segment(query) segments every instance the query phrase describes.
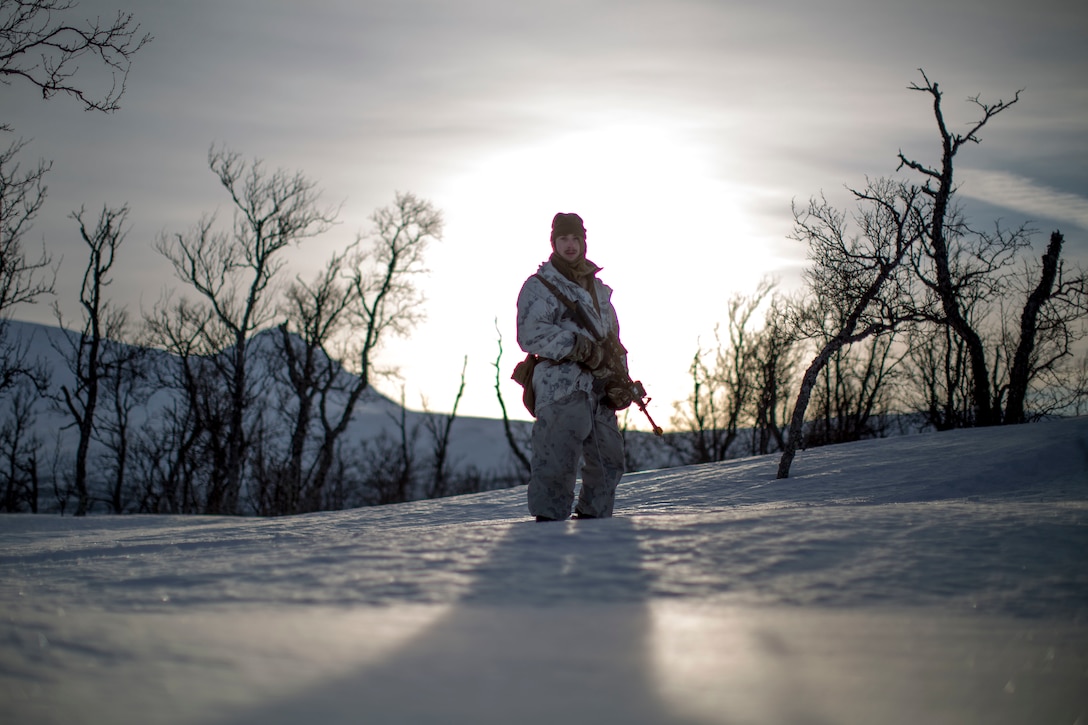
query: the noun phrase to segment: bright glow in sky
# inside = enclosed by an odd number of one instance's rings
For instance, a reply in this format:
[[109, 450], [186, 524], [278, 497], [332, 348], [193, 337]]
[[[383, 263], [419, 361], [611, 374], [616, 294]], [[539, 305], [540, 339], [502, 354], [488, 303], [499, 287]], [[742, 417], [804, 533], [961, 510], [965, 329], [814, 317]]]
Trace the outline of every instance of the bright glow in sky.
[[[51, 159], [50, 195], [32, 233], [60, 263], [57, 301], [69, 320], [77, 319], [76, 293], [86, 254], [68, 214], [128, 203], [131, 226], [110, 294], [136, 318], [177, 282], [152, 244], [159, 235], [186, 231], [206, 212], [229, 221], [228, 201], [205, 164], [209, 145], [222, 145], [273, 168], [301, 171], [324, 189], [327, 204], [343, 204], [340, 226], [289, 255], [289, 276], [311, 277], [330, 254], [367, 229], [369, 214], [406, 190], [433, 202], [446, 216], [445, 238], [430, 249], [425, 287], [428, 319], [408, 340], [390, 341], [377, 362], [401, 368], [407, 405], [449, 411], [466, 354], [469, 360], [461, 415], [498, 417], [493, 363], [503, 335], [503, 393], [511, 415], [526, 418], [509, 373], [519, 357], [513, 324], [521, 284], [548, 255], [548, 225], [556, 211], [576, 211], [587, 221], [589, 258], [604, 267], [601, 278], [613, 287], [633, 374], [647, 385], [657, 422], [667, 425], [673, 402], [687, 396], [689, 362], [699, 344], [709, 345], [731, 295], [751, 293], [766, 274], [794, 285], [804, 249], [789, 240], [791, 203], [823, 192], [840, 204], [844, 186], [895, 172], [897, 150], [929, 163], [938, 153], [929, 99], [907, 89], [921, 64], [945, 92], [946, 119], [955, 131], [976, 117], [971, 95], [992, 102], [1023, 89], [1021, 101], [987, 127], [982, 145], [965, 147], [957, 169], [965, 198], [1012, 226], [1028, 221], [1041, 230], [1063, 229], [1070, 258], [1088, 258], [1088, 92], [1082, 12], [1061, 0], [1040, 0], [1027, 6], [1007, 0], [921, 0], [910, 4], [844, 0], [818, 4], [789, 0], [762, 3], [643, 0], [617, 6], [600, 0], [468, 0], [453, 7], [441, 0], [275, 2], [271, 0], [132, 1], [125, 6], [156, 39], [136, 56], [120, 112], [107, 117], [84, 114], [70, 98], [42, 101], [26, 83], [0, 87], [0, 119], [29, 141], [22, 160]], [[113, 17], [117, 0], [79, 0], [80, 17]], [[15, 311], [17, 318], [52, 324], [51, 300]], [[378, 389], [396, 399], [400, 384], [387, 380]]]
[[[724, 296], [751, 288], [761, 275], [781, 264], [768, 245], [760, 244], [747, 215], [744, 191], [716, 177], [697, 147], [664, 121], [645, 120], [638, 123], [619, 123], [568, 134], [482, 159], [478, 167], [452, 181], [450, 190], [439, 195], [448, 212], [449, 234], [463, 240], [459, 245], [438, 245], [433, 252], [428, 296], [450, 300], [430, 308], [430, 319], [421, 332], [437, 349], [453, 352], [443, 365], [455, 377], [465, 353], [478, 363], [493, 361], [497, 352], [496, 315], [503, 338], [506, 367], [518, 359], [514, 321], [515, 299], [522, 283], [550, 253], [548, 234], [551, 217], [558, 211], [576, 211], [587, 224], [588, 257], [605, 268], [599, 277], [612, 286], [633, 375], [642, 378], [662, 405], [655, 412], [667, 421], [670, 401], [686, 395], [686, 380], [669, 372], [687, 367], [699, 336], [712, 328], [720, 310], [691, 304], [705, 294]], [[488, 386], [493, 370], [475, 365], [473, 387]], [[505, 383], [504, 398], [517, 403], [518, 387]], [[454, 377], [443, 392], [450, 401], [457, 385]], [[419, 369], [410, 361], [403, 372], [411, 380], [410, 368]]]

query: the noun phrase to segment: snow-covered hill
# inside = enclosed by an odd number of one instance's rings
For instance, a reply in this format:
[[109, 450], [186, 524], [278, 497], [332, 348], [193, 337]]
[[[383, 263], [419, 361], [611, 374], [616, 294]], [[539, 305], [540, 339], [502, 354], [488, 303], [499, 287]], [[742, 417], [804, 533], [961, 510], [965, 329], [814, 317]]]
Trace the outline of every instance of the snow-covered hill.
[[1034, 425], [914, 436], [815, 449], [798, 455], [791, 480], [774, 480], [776, 457], [628, 475], [620, 486], [616, 519], [539, 524], [525, 516], [522, 488], [408, 504], [265, 520], [200, 517], [0, 517], [0, 721], [7, 723], [213, 724], [360, 723], [760, 723], [804, 725], [842, 723], [1088, 723], [1088, 418]]

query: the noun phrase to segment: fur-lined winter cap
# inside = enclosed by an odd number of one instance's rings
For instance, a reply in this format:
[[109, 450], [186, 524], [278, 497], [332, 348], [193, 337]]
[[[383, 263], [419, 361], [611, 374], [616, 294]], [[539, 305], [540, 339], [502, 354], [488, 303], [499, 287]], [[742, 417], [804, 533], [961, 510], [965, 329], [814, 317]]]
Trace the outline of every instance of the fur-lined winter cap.
[[564, 213], [560, 212], [555, 215], [552, 222], [551, 237], [551, 241], [554, 243], [557, 237], [569, 234], [574, 234], [579, 236], [584, 240], [586, 237], [586, 230], [582, 219], [578, 214], [572, 213]]

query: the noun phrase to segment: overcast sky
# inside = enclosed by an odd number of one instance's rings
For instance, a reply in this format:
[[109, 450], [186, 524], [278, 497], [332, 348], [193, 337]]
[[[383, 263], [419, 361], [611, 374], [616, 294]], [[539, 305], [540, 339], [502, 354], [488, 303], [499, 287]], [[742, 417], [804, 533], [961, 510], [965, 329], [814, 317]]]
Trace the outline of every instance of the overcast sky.
[[[940, 150], [929, 96], [906, 88], [925, 73], [943, 89], [946, 121], [957, 132], [979, 117], [970, 96], [992, 103], [1022, 91], [1020, 102], [985, 127], [982, 144], [965, 148], [956, 162], [961, 195], [976, 222], [1033, 223], [1040, 249], [1052, 228], [1065, 232], [1069, 256], [1088, 258], [1088, 13], [1063, 0], [1023, 2], [967, 0], [785, 2], [564, 0], [307, 0], [187, 0], [183, 2], [80, 0], [81, 17], [130, 11], [155, 40], [137, 55], [117, 114], [85, 114], [71, 98], [42, 101], [26, 83], [0, 87], [0, 118], [29, 142], [22, 160], [51, 159], [48, 202], [32, 233], [62, 265], [57, 299], [68, 318], [77, 320], [76, 290], [87, 260], [70, 212], [129, 204], [130, 226], [110, 294], [136, 316], [172, 287], [184, 291], [152, 244], [163, 233], [185, 232], [207, 212], [229, 221], [228, 200], [207, 166], [208, 148], [216, 144], [316, 180], [329, 204], [343, 204], [339, 226], [292, 253], [288, 274], [309, 277], [329, 255], [368, 229], [367, 216], [405, 190], [431, 200], [446, 216], [445, 236], [429, 254], [427, 323], [383, 351], [381, 363], [401, 366], [407, 405], [448, 411], [456, 394], [463, 358], [469, 356], [463, 415], [500, 416], [493, 390], [498, 321], [504, 344], [503, 381], [516, 361], [515, 300], [521, 284], [547, 256], [549, 221], [556, 211], [578, 211], [587, 222], [589, 255], [612, 285], [634, 376], [645, 381], [660, 423], [689, 389], [688, 366], [698, 343], [709, 344], [731, 294], [752, 292], [762, 275], [775, 275], [787, 288], [795, 281], [804, 250], [790, 239], [791, 205], [823, 192], [845, 203], [843, 187], [895, 172], [898, 152], [935, 164]], [[16, 318], [52, 323], [47, 303], [17, 310]], [[510, 411], [523, 418], [515, 383], [503, 387]], [[398, 398], [399, 383], [378, 386]]]

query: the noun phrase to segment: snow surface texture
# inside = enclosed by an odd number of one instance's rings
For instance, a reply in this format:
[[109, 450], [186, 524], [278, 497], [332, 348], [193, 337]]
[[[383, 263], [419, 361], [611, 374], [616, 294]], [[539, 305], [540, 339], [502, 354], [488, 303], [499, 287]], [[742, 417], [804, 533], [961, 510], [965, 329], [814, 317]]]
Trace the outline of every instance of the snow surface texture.
[[524, 488], [400, 505], [268, 520], [145, 516], [70, 518], [21, 515], [0, 516], [0, 723], [293, 724], [298, 723], [755, 723], [811, 725], [838, 723], [1088, 723], [1088, 418], [1033, 425], [914, 436], [815, 449], [798, 455], [791, 480], [775, 481], [776, 456], [629, 475], [620, 486], [616, 519], [536, 524], [525, 515]]

